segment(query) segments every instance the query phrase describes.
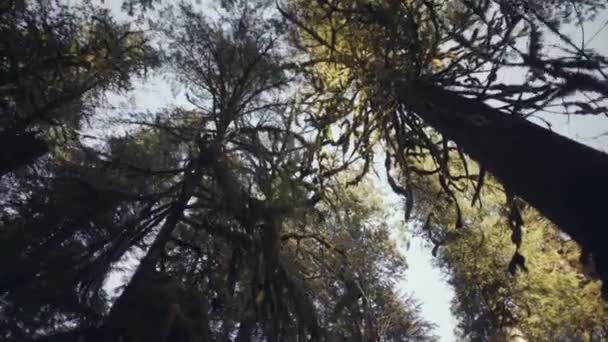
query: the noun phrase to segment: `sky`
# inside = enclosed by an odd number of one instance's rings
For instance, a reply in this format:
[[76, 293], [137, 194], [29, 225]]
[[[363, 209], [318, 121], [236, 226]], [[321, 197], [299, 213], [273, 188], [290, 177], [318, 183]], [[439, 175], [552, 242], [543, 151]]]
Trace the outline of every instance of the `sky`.
[[[383, 176], [377, 182], [377, 186], [387, 207], [395, 211], [390, 220], [393, 226], [394, 236], [400, 251], [406, 255], [408, 270], [397, 286], [398, 291], [405, 294], [412, 294], [421, 304], [422, 317], [436, 325], [435, 332], [442, 342], [451, 342], [456, 341], [454, 330], [457, 321], [450, 311], [450, 303], [454, 295], [453, 290], [446, 282], [443, 274], [433, 263], [430, 247], [424, 243], [423, 239], [409, 235], [403, 225], [403, 199], [392, 192]], [[608, 134], [608, 123], [608, 119], [602, 116], [573, 117], [553, 115], [541, 115], [552, 124], [551, 130], [601, 150], [608, 151]], [[136, 90], [126, 97], [114, 95], [110, 96], [109, 103], [116, 106], [122, 105], [135, 110], [156, 110], [171, 104], [178, 104], [184, 100], [171, 91], [170, 83], [160, 78], [156, 77], [137, 85]], [[590, 37], [599, 32], [587, 46], [603, 54], [608, 56], [608, 11], [604, 11], [593, 21], [584, 23], [585, 37]], [[121, 0], [105, 0], [104, 5], [124, 17], [120, 10]], [[566, 33], [576, 42], [580, 42], [582, 34], [579, 28], [566, 28]], [[107, 289], [115, 288], [123, 274], [114, 274], [108, 283]], [[504, 74], [498, 76], [507, 82], [523, 77], [522, 75]], [[379, 171], [384, 167], [378, 166]], [[210, 1], [205, 1], [207, 6]]]
[[[393, 192], [387, 184], [385, 172], [378, 172], [381, 176], [374, 180], [382, 197], [386, 210], [393, 213], [388, 221], [392, 228], [392, 238], [396, 242], [397, 250], [405, 256], [407, 264], [407, 270], [397, 285], [398, 293], [404, 295], [413, 295], [421, 305], [421, 316], [426, 320], [436, 325], [435, 334], [440, 337], [440, 341], [456, 341], [454, 330], [457, 322], [450, 310], [451, 301], [454, 295], [452, 287], [448, 285], [441, 271], [434, 265], [430, 247], [422, 237], [411, 235], [411, 230], [403, 223], [404, 213], [404, 207], [403, 198]], [[376, 170], [382, 170], [385, 166], [377, 165]]]

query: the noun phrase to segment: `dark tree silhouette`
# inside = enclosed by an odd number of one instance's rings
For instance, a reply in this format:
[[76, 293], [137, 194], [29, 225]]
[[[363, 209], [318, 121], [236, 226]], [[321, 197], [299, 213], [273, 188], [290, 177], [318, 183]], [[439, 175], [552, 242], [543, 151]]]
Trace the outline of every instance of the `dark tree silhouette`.
[[155, 65], [155, 56], [141, 32], [130, 31], [128, 25], [117, 25], [107, 11], [84, 5], [80, 7], [69, 7], [57, 1], [8, 1], [1, 11], [0, 34], [3, 38], [0, 45], [0, 141], [3, 147], [0, 156], [0, 176], [30, 163], [49, 151], [50, 148], [73, 136], [73, 130], [79, 128], [80, 119], [92, 113], [91, 106], [104, 90], [124, 90], [130, 87], [130, 76]]
[[[381, 339], [434, 341], [430, 324], [420, 318], [415, 301], [398, 296], [393, 287], [406, 265], [391, 242], [380, 206], [364, 201], [371, 191], [369, 186], [350, 190], [343, 184], [360, 177], [354, 172], [359, 156], [341, 161], [329, 146], [329, 139], [303, 120], [309, 104], [294, 101], [293, 92], [304, 81], [293, 64], [283, 62], [288, 56], [281, 34], [281, 21], [267, 20], [250, 4], [238, 3], [217, 24], [187, 5], [163, 12], [163, 20], [154, 29], [167, 42], [164, 63], [172, 78], [184, 87], [190, 108], [171, 108], [152, 113], [125, 113], [113, 123], [129, 132], [93, 146], [72, 139], [29, 167], [4, 177], [1, 184], [7, 189], [0, 241], [6, 278], [0, 280], [2, 338], [12, 339], [114, 341], [123, 339], [135, 341], [267, 340], [364, 341]], [[126, 262], [133, 261], [134, 273], [110, 309], [103, 288], [106, 277]]]

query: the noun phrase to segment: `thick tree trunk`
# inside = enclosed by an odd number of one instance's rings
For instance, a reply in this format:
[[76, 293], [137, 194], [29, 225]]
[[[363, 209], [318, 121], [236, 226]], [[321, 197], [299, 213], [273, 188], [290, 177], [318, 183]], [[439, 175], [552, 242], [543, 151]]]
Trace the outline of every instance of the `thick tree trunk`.
[[543, 128], [519, 117], [503, 113], [479, 101], [468, 99], [429, 83], [419, 82], [413, 86], [404, 85], [399, 87], [402, 103], [429, 124], [455, 142], [469, 155], [494, 175], [511, 191], [524, 199], [556, 224], [595, 257], [597, 270], [605, 285], [604, 289], [608, 288], [608, 249], [605, 245], [608, 241], [605, 223], [607, 210], [605, 201], [608, 195], [608, 155]]

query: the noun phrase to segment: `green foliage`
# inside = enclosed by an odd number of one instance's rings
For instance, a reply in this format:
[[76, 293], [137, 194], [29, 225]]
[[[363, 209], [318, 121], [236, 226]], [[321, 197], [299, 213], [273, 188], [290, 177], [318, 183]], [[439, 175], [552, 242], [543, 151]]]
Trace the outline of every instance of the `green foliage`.
[[[162, 336], [155, 329], [164, 325], [174, 335], [190, 336], [196, 320], [211, 340], [283, 340], [340, 338], [350, 340], [434, 340], [432, 326], [421, 318], [414, 300], [397, 295], [393, 288], [406, 265], [390, 240], [386, 217], [377, 199], [372, 201], [370, 184], [351, 186], [364, 180], [359, 173], [346, 172], [339, 152], [327, 145], [334, 140], [322, 134], [311, 134], [311, 125], [300, 119], [307, 106], [286, 96], [298, 78], [292, 66], [284, 66], [280, 24], [261, 20], [247, 4], [236, 4], [221, 24], [215, 24], [189, 6], [179, 6], [158, 28], [168, 43], [165, 62], [174, 79], [184, 85], [191, 108], [168, 108], [155, 113], [129, 113], [110, 123], [127, 126], [126, 133], [93, 146], [77, 143], [61, 146], [33, 167], [1, 179], [7, 191], [1, 240], [4, 275], [0, 284], [3, 336], [8, 339], [44, 336], [65, 330], [66, 325], [102, 330], [117, 340], [129, 336]], [[178, 287], [201, 300], [195, 311], [161, 316], [182, 304], [173, 302], [177, 295], [156, 290], [157, 297], [143, 302], [146, 282], [152, 282], [156, 272], [174, 279]], [[109, 312], [107, 295], [103, 290], [104, 280], [137, 250], [144, 254], [132, 279]], [[141, 316], [155, 322], [154, 327], [137, 325]], [[197, 320], [174, 318], [191, 316], [198, 312]]]
[[103, 312], [105, 305], [104, 298], [88, 288], [100, 287], [113, 260], [103, 262], [109, 256], [100, 254], [107, 248], [106, 243], [121, 230], [121, 225], [128, 216], [129, 206], [124, 206], [121, 198], [117, 194], [98, 190], [82, 178], [85, 172], [96, 166], [82, 163], [75, 171], [68, 165], [49, 162], [49, 170], [40, 169], [36, 172], [26, 172], [14, 178], [10, 190], [3, 198], [3, 223], [0, 227], [1, 236], [0, 240], [3, 276], [0, 284], [5, 302], [1, 311], [4, 318], [1, 324], [5, 338], [16, 332], [30, 334], [39, 329], [46, 329], [69, 320], [85, 321], [96, 318]]
[[[572, 42], [559, 28], [572, 18], [566, 11], [574, 9], [580, 25], [584, 17], [581, 13], [592, 13], [605, 7], [601, 2], [471, 1], [396, 1], [379, 2], [347, 1], [321, 1], [315, 6], [304, 6], [300, 1], [292, 1], [281, 10], [293, 25], [293, 35], [298, 47], [314, 61], [308, 70], [318, 81], [315, 87], [326, 94], [320, 112], [330, 114], [315, 120], [320, 127], [344, 126], [348, 136], [354, 131], [372, 132], [367, 137], [379, 136], [386, 151], [386, 167], [391, 188], [406, 198], [406, 212], [411, 213], [416, 195], [439, 214], [422, 219], [424, 233], [434, 245], [433, 254], [459, 237], [477, 214], [466, 203], [476, 203], [483, 188], [488, 187], [487, 171], [491, 171], [504, 182], [508, 201], [492, 202], [492, 214], [509, 219], [500, 225], [506, 230], [500, 241], [514, 244], [499, 263], [513, 272], [528, 269], [521, 237], [522, 227], [518, 199], [509, 192], [516, 191], [556, 221], [586, 248], [593, 249], [594, 260], [603, 260], [604, 247], [592, 242], [604, 238], [603, 232], [590, 228], [601, 221], [601, 208], [590, 209], [587, 216], [571, 213], [573, 205], [553, 208], [555, 196], [581, 198], [587, 194], [573, 195], [583, 187], [578, 185], [556, 194], [552, 188], [561, 186], [561, 179], [578, 177], [589, 173], [578, 169], [557, 175], [563, 163], [559, 155], [543, 158], [544, 146], [555, 148], [550, 138], [566, 145], [577, 144], [549, 134], [521, 119], [542, 111], [571, 113], [569, 107], [579, 107], [577, 114], [606, 113], [606, 59]], [[512, 310], [502, 302], [497, 314], [499, 319], [474, 321], [478, 329], [502, 329], [510, 317], [503, 312]], [[550, 34], [567, 49], [551, 49], [543, 38]], [[578, 104], [580, 95], [598, 99], [593, 108]], [[464, 296], [472, 301], [471, 309], [481, 305], [476, 294]], [[510, 77], [498, 77], [511, 73], [525, 74], [525, 80], [514, 80]], [[601, 278], [607, 280], [603, 261], [597, 263]], [[362, 147], [356, 151], [369, 159], [374, 153]], [[363, 107], [365, 122], [353, 120]], [[594, 159], [605, 161], [606, 155], [590, 152]], [[398, 168], [400, 179], [392, 179], [391, 168]], [[598, 173], [598, 181], [589, 182], [590, 188], [603, 181], [604, 176]], [[473, 165], [464, 153], [469, 153], [480, 165]], [[338, 108], [335, 103], [349, 103], [346, 109]], [[527, 147], [538, 149], [524, 157]], [[466, 282], [467, 286], [482, 280], [476, 278]], [[596, 204], [590, 195], [587, 208]], [[551, 157], [557, 167], [547, 166]], [[532, 134], [523, 137], [528, 125]], [[480, 341], [490, 337], [481, 332]], [[435, 225], [451, 228], [431, 229]], [[594, 76], [588, 79], [580, 73]], [[543, 334], [529, 331], [537, 337]]]
[[[458, 329], [463, 339], [469, 341], [487, 341], [493, 338], [503, 338], [514, 329], [518, 329], [526, 339], [536, 341], [565, 341], [578, 338], [586, 340], [592, 337], [601, 339], [606, 333], [603, 329], [608, 318], [602, 297], [601, 284], [580, 262], [581, 251], [575, 242], [557, 230], [554, 225], [531, 208], [523, 210], [523, 239], [519, 251], [525, 258], [525, 271], [521, 270], [514, 274], [507, 272], [515, 249], [511, 228], [501, 207], [502, 198], [500, 189], [495, 187], [495, 180], [488, 179], [481, 198], [482, 208], [473, 208], [466, 204], [471, 199], [459, 197], [465, 219], [464, 228], [454, 229], [452, 225], [455, 213], [448, 198], [437, 200], [421, 206], [421, 210], [435, 213], [429, 225], [421, 233], [444, 237], [440, 244], [437, 262], [449, 275], [449, 281], [456, 293], [452, 308], [459, 321]], [[425, 188], [432, 193], [440, 188], [439, 184], [428, 183]]]
[[[108, 90], [122, 91], [130, 88], [130, 77], [156, 65], [156, 56], [143, 33], [131, 30], [129, 25], [118, 25], [111, 17], [107, 10], [101, 10], [84, 3], [79, 7], [69, 7], [56, 1], [24, 1], [8, 6], [0, 26], [0, 34], [3, 38], [0, 44], [0, 77], [2, 81], [0, 88], [0, 135], [5, 143], [18, 143], [20, 136], [31, 134], [43, 135], [52, 145], [59, 144], [79, 128], [81, 119], [88, 116], [102, 93]], [[39, 154], [35, 146], [22, 146], [24, 157], [5, 152], [6, 156], [1, 162], [4, 173], [22, 165], [11, 165], [11, 159], [19, 159], [21, 164], [31, 163]]]
[[[510, 193], [508, 205], [501, 204], [502, 189], [437, 127], [432, 119], [448, 112], [474, 126], [487, 125], [485, 115], [447, 106], [442, 101], [496, 100], [523, 116], [578, 91], [604, 96], [600, 75], [607, 62], [588, 51], [571, 52], [565, 57], [547, 58], [542, 36], [569, 19], [569, 8], [598, 9], [602, 3], [593, 0], [573, 2], [497, 1], [491, 7], [486, 1], [342, 1], [294, 2], [274, 10], [265, 2], [227, 1], [215, 21], [186, 2], [160, 11], [161, 20], [149, 23], [163, 49], [162, 59], [149, 47], [150, 36], [114, 22], [109, 13], [87, 3], [72, 9], [51, 1], [13, 1], [0, 6], [2, 42], [0, 46], [0, 141], [8, 143], [31, 139], [31, 152], [16, 151], [20, 162], [0, 166], [2, 188], [0, 234], [0, 338], [12, 340], [49, 336], [72, 326], [116, 340], [150, 337], [193, 340], [434, 341], [431, 324], [422, 319], [415, 300], [398, 295], [393, 288], [407, 266], [391, 238], [386, 214], [367, 177], [378, 151], [385, 151], [385, 167], [391, 188], [406, 199], [406, 217], [416, 216], [457, 293], [454, 308], [464, 340], [487, 341], [521, 331], [529, 340], [556, 340], [605, 335], [606, 317], [598, 283], [579, 268], [577, 247]], [[125, 134], [88, 144], [76, 133], [105, 91], [129, 90], [131, 77], [159, 63], [189, 103], [153, 112], [123, 113], [109, 124]], [[136, 271], [112, 307], [103, 287], [107, 277], [131, 262]], [[497, 72], [525, 66], [533, 83], [522, 85], [497, 83]], [[155, 1], [125, 1], [127, 11], [145, 16]], [[433, 99], [419, 89], [450, 96]], [[603, 109], [592, 100], [587, 113]], [[163, 286], [145, 292], [155, 281]], [[523, 41], [527, 52], [513, 47]], [[52, 339], [79, 335], [75, 331]], [[423, 107], [413, 107], [420, 96]], [[530, 37], [515, 31], [530, 30]]]

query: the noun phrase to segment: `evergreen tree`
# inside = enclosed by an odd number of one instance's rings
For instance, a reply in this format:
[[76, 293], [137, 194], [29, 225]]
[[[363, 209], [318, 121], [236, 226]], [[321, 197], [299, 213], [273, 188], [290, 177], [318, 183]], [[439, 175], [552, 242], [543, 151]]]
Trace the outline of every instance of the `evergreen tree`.
[[[150, 20], [145, 34], [114, 22], [109, 13], [86, 2], [74, 8], [51, 1], [10, 1], [0, 7], [3, 42], [1, 48], [0, 140], [16, 147], [0, 154], [1, 219], [0, 226], [0, 337], [9, 340], [74, 341], [385, 341], [434, 341], [431, 324], [422, 319], [415, 300], [396, 294], [394, 286], [406, 266], [390, 238], [387, 216], [367, 177], [377, 152], [384, 152], [387, 177], [392, 189], [406, 198], [406, 219], [415, 214], [457, 293], [455, 308], [464, 340], [504, 339], [519, 332], [532, 341], [604, 337], [605, 313], [595, 272], [605, 279], [605, 254], [599, 217], [601, 202], [593, 198], [604, 191], [607, 156], [533, 125], [524, 117], [556, 107], [588, 114], [604, 112], [606, 60], [589, 49], [575, 46], [560, 30], [560, 24], [586, 19], [604, 6], [601, 1], [399, 1], [319, 0], [310, 5], [297, 0], [275, 8], [265, 1], [226, 1], [215, 20], [185, 2], [161, 10], [159, 20]], [[106, 90], [129, 90], [131, 76], [162, 61], [162, 70], [189, 102], [151, 112], [122, 112], [110, 122], [110, 137], [93, 144], [79, 135], [84, 119], [99, 120], [91, 114]], [[126, 267], [133, 272], [113, 302], [103, 288], [109, 276]], [[145, 19], [155, 1], [125, 1], [126, 10]], [[522, 201], [522, 197], [582, 245], [581, 251]], [[551, 33], [569, 47], [559, 54], [547, 49], [543, 39]], [[518, 69], [525, 70], [527, 81], [505, 83], [499, 75]], [[580, 269], [579, 253], [587, 264], [597, 264], [594, 271]], [[153, 38], [163, 50], [159, 55], [148, 46]], [[582, 103], [577, 94], [590, 95], [592, 100]]]
[[[347, 166], [356, 166], [357, 156], [349, 160], [329, 146], [328, 134], [315, 134], [305, 120], [307, 104], [289, 98], [290, 87], [305, 81], [294, 71], [293, 64], [284, 64], [280, 22], [262, 20], [254, 8], [241, 3], [217, 25], [186, 4], [165, 13], [165, 21], [156, 28], [167, 39], [166, 67], [186, 89], [191, 108], [171, 108], [155, 113], [135, 113], [118, 118], [115, 124], [129, 128], [127, 135], [113, 138], [95, 147], [74, 143], [62, 147], [34, 166], [4, 179], [12, 194], [6, 200], [7, 221], [2, 225], [8, 273], [0, 288], [4, 299], [2, 324], [7, 327], [5, 338], [37, 338], [41, 340], [119, 340], [174, 341], [227, 340], [248, 341], [263, 338], [273, 341], [310, 339], [315, 340], [434, 340], [430, 324], [421, 319], [414, 300], [398, 296], [392, 287], [406, 266], [388, 238], [388, 230], [379, 204], [364, 202], [362, 192], [347, 189], [345, 183], [362, 180], [359, 173], [345, 174]], [[139, 254], [133, 275], [109, 310], [103, 287], [105, 278], [131, 254]]]
[[[442, 185], [435, 179], [419, 176], [414, 192], [418, 199], [416, 206], [418, 224], [414, 225], [416, 233], [426, 237], [432, 244], [437, 263], [445, 272], [456, 293], [451, 309], [459, 321], [458, 327], [461, 338], [466, 341], [509, 341], [516, 335], [527, 341], [600, 341], [605, 339], [606, 306], [602, 296], [600, 283], [590, 260], [570, 237], [556, 229], [551, 222], [520, 200], [515, 199], [516, 207], [504, 208], [504, 191], [495, 178], [489, 177], [480, 193], [476, 193], [475, 188], [466, 186], [469, 180], [463, 178], [456, 184], [464, 190], [457, 195], [462, 213], [458, 212], [452, 203], [453, 199], [442, 193]], [[423, 171], [433, 166], [431, 159], [428, 155], [424, 161], [409, 161]], [[459, 214], [464, 218], [462, 228], [456, 228], [453, 223]], [[462, 165], [451, 167], [451, 172], [457, 174], [464, 171]], [[484, 205], [480, 208], [471, 202], [476, 195]], [[512, 221], [516, 216], [522, 225], [516, 228]], [[515, 262], [525, 257], [525, 263]]]
[[[449, 173], [448, 164], [466, 162], [462, 156], [466, 153], [482, 166], [479, 181], [489, 172], [499, 179], [509, 192], [522, 197], [566, 232], [594, 257], [601, 279], [608, 281], [608, 256], [603, 246], [606, 236], [601, 224], [603, 217], [602, 197], [608, 188], [604, 175], [608, 169], [608, 156], [536, 125], [526, 119], [538, 112], [548, 111], [579, 115], [606, 113], [606, 58], [585, 47], [574, 44], [560, 29], [560, 25], [573, 17], [566, 12], [570, 9], [577, 9], [579, 23], [584, 18], [581, 13], [592, 14], [606, 7], [601, 1], [555, 1], [549, 5], [535, 1], [371, 1], [346, 0], [342, 1], [316, 1], [312, 7], [294, 0], [278, 8], [292, 24], [295, 43], [310, 59], [311, 65], [308, 69], [317, 89], [325, 94], [317, 125], [340, 131], [339, 143], [347, 147], [354, 140], [377, 141], [382, 140], [387, 148], [392, 164], [399, 164], [405, 178], [417, 171], [403, 162], [421, 151], [431, 151], [437, 168], [427, 174], [440, 176], [445, 192], [454, 196], [454, 176]], [[546, 36], [556, 37], [563, 49], [549, 49], [544, 42]], [[503, 74], [524, 73], [524, 79], [511, 81]], [[450, 149], [461, 151], [456, 160], [450, 159]], [[441, 133], [441, 139], [432, 139], [431, 131]], [[407, 196], [411, 191], [406, 188], [399, 191]], [[370, 148], [365, 148], [361, 153], [370, 154]]]
[[78, 130], [81, 119], [90, 115], [99, 96], [106, 90], [124, 90], [130, 88], [130, 77], [154, 65], [156, 57], [143, 33], [131, 30], [128, 25], [118, 25], [111, 17], [107, 10], [102, 10], [84, 3], [77, 6], [68, 6], [54, 0], [50, 1], [7, 1], [1, 10], [0, 33], [3, 38], [0, 44], [0, 142], [4, 147], [0, 153], [0, 176], [30, 163], [75, 134], [73, 130]]

